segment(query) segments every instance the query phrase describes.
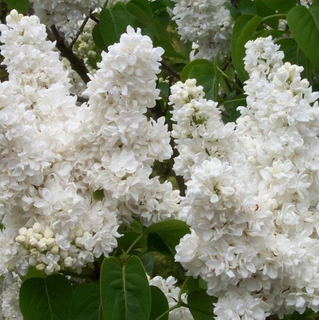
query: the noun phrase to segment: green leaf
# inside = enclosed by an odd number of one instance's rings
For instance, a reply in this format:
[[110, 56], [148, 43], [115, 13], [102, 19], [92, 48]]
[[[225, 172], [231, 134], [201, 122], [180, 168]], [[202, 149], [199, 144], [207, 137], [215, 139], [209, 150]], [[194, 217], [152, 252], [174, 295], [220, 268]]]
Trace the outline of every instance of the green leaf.
[[28, 11], [29, 5], [28, 0], [5, 0], [5, 1], [8, 5], [10, 9], [15, 9], [19, 12], [22, 13], [26, 13]]
[[97, 190], [93, 192], [93, 200], [97, 202], [97, 201], [101, 201], [104, 197], [104, 190]]
[[172, 256], [172, 252], [166, 244], [163, 239], [158, 236], [157, 234], [153, 233], [149, 235], [147, 239], [148, 250], [151, 251], [156, 251], [162, 254], [162, 255], [171, 257]]
[[280, 51], [281, 49], [284, 53], [285, 57], [284, 58], [284, 62], [289, 62], [292, 64], [296, 64], [304, 67], [304, 71], [302, 72], [302, 76], [308, 78], [311, 82], [312, 70], [312, 66], [310, 62], [297, 44], [294, 39], [288, 38], [284, 38], [286, 39], [281, 39], [276, 43], [280, 45]]
[[132, 0], [127, 3], [126, 7], [129, 12], [134, 16], [135, 16], [137, 20], [149, 30], [155, 37], [159, 37], [159, 35], [153, 19], [150, 4], [148, 0]]
[[130, 23], [131, 17], [125, 6], [121, 3], [117, 3], [112, 9], [103, 8], [100, 14], [100, 30], [105, 46], [107, 47], [119, 41], [121, 35], [126, 32], [126, 28]]
[[303, 52], [310, 61], [314, 66], [315, 68], [319, 70], [319, 62], [318, 58], [319, 54], [319, 26], [318, 28], [319, 20], [319, 1], [315, 1], [312, 6], [308, 9], [303, 6], [297, 6], [292, 8], [289, 12], [287, 16], [287, 21], [294, 38]]
[[199, 288], [199, 279], [196, 279], [192, 277], [189, 277], [187, 283], [187, 288], [189, 293], [195, 291], [197, 291]]
[[159, 34], [160, 34], [160, 38], [167, 42], [171, 43], [171, 37], [169, 33], [168, 33], [166, 29], [162, 24], [160, 24], [162, 23], [156, 20], [154, 20], [154, 23], [157, 29]]
[[[276, 15], [276, 11], [272, 9], [268, 6], [265, 4], [263, 0], [254, 0], [255, 6], [256, 4], [257, 15], [261, 16], [262, 17], [266, 17]], [[275, 18], [270, 18], [266, 20], [265, 19], [265, 23], [274, 29], [278, 28], [279, 20], [278, 18], [274, 17]]]
[[[167, 299], [165, 295], [159, 288], [154, 286], [150, 286], [152, 300], [152, 304], [150, 317], [149, 320], [155, 320], [169, 309], [169, 307]], [[165, 314], [167, 315], [161, 317], [161, 320], [168, 320], [169, 313]]]
[[163, 48], [165, 52], [164, 55], [165, 56], [170, 57], [174, 57], [182, 59], [187, 59], [184, 55], [178, 52], [177, 52], [171, 43], [162, 38], [161, 39], [155, 38], [153, 42], [154, 43], [154, 47], [159, 46]]
[[145, 229], [145, 235], [149, 235], [154, 233], [158, 235], [165, 243], [171, 252], [171, 253], [175, 253], [175, 247], [179, 244], [180, 240], [185, 234], [190, 233], [189, 227], [184, 221], [178, 220], [166, 220], [154, 224]]
[[82, 284], [76, 288], [73, 294], [71, 301], [69, 313], [69, 320], [102, 320], [104, 319], [101, 306], [100, 295], [100, 288], [98, 284]]
[[225, 3], [225, 7], [229, 10], [231, 15], [234, 20], [237, 20], [241, 14], [238, 10], [238, 9], [234, 7], [231, 3]]
[[206, 291], [201, 289], [192, 292], [189, 294], [187, 300], [190, 311], [194, 319], [195, 320], [210, 320], [214, 319], [213, 316], [213, 303], [217, 301], [218, 300], [214, 297], [210, 296], [205, 292]]
[[186, 80], [190, 78], [190, 76], [189, 75], [193, 67], [198, 66], [196, 65], [201, 65], [205, 67], [214, 71], [214, 64], [207, 60], [203, 59], [196, 59], [185, 66], [181, 74], [181, 81], [185, 82]]
[[266, 5], [270, 8], [277, 11], [279, 13], [285, 13], [289, 11], [292, 7], [296, 6], [296, 1], [294, 0], [263, 0]]
[[256, 7], [253, 1], [249, 0], [241, 0], [238, 6], [238, 11], [243, 14], [247, 14], [256, 15], [257, 13]]
[[53, 275], [46, 278], [32, 278], [25, 281], [21, 286], [19, 299], [20, 303], [20, 307], [24, 320], [69, 320], [68, 312], [72, 294], [72, 288], [70, 282], [64, 277], [60, 275]]
[[95, 44], [98, 48], [103, 50], [107, 50], [107, 46], [105, 45], [101, 32], [100, 27], [101, 26], [97, 24], [93, 29], [92, 32], [92, 36]]
[[35, 268], [36, 267], [31, 267], [28, 269], [28, 273], [24, 276], [20, 276], [21, 280], [24, 282], [29, 279], [34, 278], [43, 278], [47, 276], [44, 272], [45, 271], [40, 271]]
[[199, 87], [199, 85], [203, 86], [203, 89], [205, 93], [205, 98], [214, 100], [216, 98], [215, 95], [214, 89], [215, 79], [214, 74], [215, 76], [214, 70], [204, 65], [195, 65], [191, 70], [189, 74], [189, 78], [197, 79], [196, 83]]
[[103, 263], [101, 270], [101, 276], [100, 280], [101, 290], [101, 297], [103, 313], [106, 320], [149, 320], [151, 308], [151, 298], [149, 285], [144, 268], [140, 260], [135, 256], [131, 256], [127, 262], [127, 263], [122, 266], [120, 262], [115, 257], [106, 258]]
[[232, 38], [231, 43], [231, 52], [233, 64], [237, 72], [239, 78], [243, 83], [248, 77], [248, 75], [244, 68], [245, 47], [245, 43], [251, 39], [256, 29], [262, 21], [262, 17], [244, 14], [236, 21], [233, 30]]
[[140, 256], [139, 257], [144, 266], [145, 270], [149, 276], [152, 276], [155, 263], [155, 256], [153, 252], [147, 252]]
[[157, 0], [162, 3], [169, 8], [173, 9], [175, 5], [175, 3], [173, 1], [169, 0]]
[[[124, 231], [122, 237], [118, 238], [118, 248], [120, 248], [124, 250], [128, 249], [131, 245], [140, 235], [141, 234], [136, 232], [130, 231]], [[134, 247], [137, 248], [141, 248], [146, 246], [146, 237], [142, 237], [135, 245]]]
[[[164, 28], [167, 28], [169, 24], [170, 20], [170, 16], [167, 11], [164, 11], [160, 12], [157, 16], [157, 18]], [[152, 3], [154, 3], [153, 1]]]

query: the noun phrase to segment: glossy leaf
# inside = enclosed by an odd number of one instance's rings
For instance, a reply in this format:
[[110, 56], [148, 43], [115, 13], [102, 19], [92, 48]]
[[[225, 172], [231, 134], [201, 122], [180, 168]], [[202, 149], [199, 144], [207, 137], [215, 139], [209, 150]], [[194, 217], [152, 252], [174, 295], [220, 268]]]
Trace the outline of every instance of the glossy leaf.
[[22, 13], [26, 13], [28, 11], [29, 5], [28, 0], [5, 0], [5, 1], [9, 6], [10, 9], [15, 9], [19, 12]]
[[319, 1], [315, 1], [312, 6], [308, 9], [303, 6], [297, 6], [291, 9], [288, 14], [287, 17], [288, 24], [295, 40], [299, 46], [306, 56], [315, 67], [319, 70], [319, 62], [318, 58], [319, 54], [319, 26], [318, 28], [319, 20]]
[[307, 58], [294, 39], [290, 38], [284, 38], [286, 39], [281, 39], [276, 43], [280, 45], [280, 50], [282, 50], [283, 51], [285, 56], [284, 59], [285, 62], [289, 62], [292, 64], [296, 64], [304, 67], [304, 70], [302, 74], [303, 77], [307, 77], [307, 73], [311, 73], [311, 64]]
[[74, 292], [71, 301], [70, 309], [69, 314], [69, 320], [102, 320], [104, 319], [101, 306], [100, 295], [100, 289], [99, 285], [95, 284], [83, 284], [78, 286]]
[[[165, 295], [159, 288], [154, 286], [150, 286], [152, 300], [152, 304], [150, 317], [149, 320], [155, 320], [169, 309], [169, 307], [167, 299]], [[161, 317], [161, 320], [168, 320], [169, 313], [167, 313], [167, 314]]]
[[212, 70], [213, 73], [214, 71], [214, 67], [213, 63], [209, 62], [208, 60], [202, 59], [196, 59], [185, 66], [181, 74], [181, 81], [185, 82], [185, 81], [191, 77], [189, 75], [194, 66], [201, 65], [207, 68]]
[[115, 257], [106, 258], [103, 263], [101, 271], [100, 283], [102, 307], [105, 320], [149, 320], [151, 308], [151, 298], [149, 285], [144, 268], [141, 262], [136, 256], [133, 256], [122, 266], [120, 262]]
[[119, 41], [121, 34], [125, 33], [127, 27], [130, 23], [131, 17], [125, 6], [121, 3], [117, 3], [112, 9], [103, 8], [100, 14], [100, 30], [105, 46], [107, 47]]
[[208, 68], [207, 66], [203, 65], [197, 65], [192, 68], [190, 72], [189, 77], [197, 80], [196, 84], [199, 85], [203, 86], [203, 89], [205, 93], [205, 98], [208, 99], [215, 99], [214, 93], [214, 89], [215, 77], [214, 69]]
[[172, 253], [176, 252], [175, 251], [175, 247], [179, 244], [181, 238], [186, 234], [190, 232], [189, 226], [183, 221], [177, 220], [165, 220], [167, 221], [162, 221], [154, 224], [150, 226], [145, 230], [145, 234], [148, 235], [154, 233], [158, 235], [165, 243]]
[[159, 37], [159, 35], [153, 19], [152, 17], [152, 13], [149, 1], [147, 0], [132, 0], [127, 3], [126, 7], [129, 12], [134, 16], [135, 16], [137, 20], [149, 30], [155, 37]]
[[20, 301], [20, 307], [24, 320], [69, 320], [69, 307], [72, 295], [72, 288], [70, 282], [64, 277], [60, 275], [53, 275], [46, 278], [32, 278], [25, 281], [21, 286], [19, 299]]
[[231, 51], [232, 59], [233, 63], [238, 75], [239, 79], [243, 82], [248, 79], [248, 75], [244, 68], [245, 46], [246, 42], [251, 39], [256, 29], [262, 21], [262, 18], [258, 16], [247, 15], [245, 14], [240, 17], [235, 23], [233, 30], [232, 38], [231, 43]]
[[140, 256], [139, 257], [144, 266], [145, 270], [149, 276], [152, 276], [153, 271], [155, 263], [155, 256], [153, 252], [147, 252]]
[[107, 50], [107, 46], [105, 45], [101, 32], [100, 27], [101, 26], [97, 24], [93, 29], [92, 32], [92, 36], [95, 44], [98, 48], [103, 50]]
[[285, 13], [289, 11], [290, 9], [296, 5], [296, 1], [294, 0], [263, 0], [266, 5], [272, 9], [277, 11], [279, 13]]
[[[128, 249], [131, 245], [140, 235], [140, 233], [131, 231], [124, 231], [122, 237], [118, 238], [118, 247], [124, 250]], [[143, 237], [136, 243], [134, 247], [136, 248], [140, 248], [146, 246], [146, 239], [147, 238]]]
[[190, 311], [194, 319], [195, 320], [210, 320], [214, 319], [213, 314], [213, 303], [217, 301], [217, 299], [208, 295], [207, 294], [205, 290], [200, 289], [192, 292], [189, 294], [187, 300]]

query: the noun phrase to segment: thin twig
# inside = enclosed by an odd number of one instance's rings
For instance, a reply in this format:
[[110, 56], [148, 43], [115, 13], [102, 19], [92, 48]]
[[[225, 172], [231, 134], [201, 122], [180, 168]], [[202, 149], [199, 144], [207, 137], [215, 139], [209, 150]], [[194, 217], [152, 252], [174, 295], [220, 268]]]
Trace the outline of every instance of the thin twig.
[[91, 13], [87, 16], [86, 17], [80, 27], [75, 37], [72, 41], [69, 46], [70, 49], [72, 50], [72, 49], [79, 37], [83, 31], [90, 17], [92, 11], [89, 12]]
[[56, 40], [56, 46], [57, 48], [60, 52], [62, 56], [69, 60], [70, 63], [73, 70], [76, 71], [84, 82], [85, 83], [89, 83], [90, 79], [88, 75], [89, 72], [84, 63], [79, 57], [74, 54], [72, 50], [68, 47], [55, 26], [53, 26], [55, 25], [51, 26], [52, 35], [51, 36], [49, 32], [49, 37], [54, 38], [50, 40]]
[[89, 16], [89, 18], [98, 24], [99, 24], [99, 19], [97, 18], [92, 14]]
[[164, 70], [169, 71], [167, 72], [178, 80], [180, 80], [180, 75], [168, 65], [163, 61], [161, 62], [163, 69], [166, 69]]
[[[180, 195], [184, 197], [186, 192], [186, 187], [185, 182], [183, 177], [175, 174], [175, 178], [178, 185], [180, 191]], [[170, 143], [172, 147], [173, 151], [173, 158], [175, 158], [179, 156], [179, 154], [174, 145], [173, 139], [171, 139]]]

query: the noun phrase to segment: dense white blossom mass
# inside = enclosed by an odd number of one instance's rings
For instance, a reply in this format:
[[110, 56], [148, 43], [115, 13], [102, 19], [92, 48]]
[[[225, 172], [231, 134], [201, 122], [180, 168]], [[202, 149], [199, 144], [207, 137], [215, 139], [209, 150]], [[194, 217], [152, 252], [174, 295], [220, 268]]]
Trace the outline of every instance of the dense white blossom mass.
[[177, 247], [176, 259], [188, 270], [188, 275], [199, 276], [208, 282], [208, 294], [219, 297], [214, 310], [218, 320], [242, 319], [249, 320], [262, 320], [271, 314], [285, 315], [296, 311], [303, 313], [306, 307], [319, 311], [319, 245], [319, 214], [318, 210], [319, 176], [319, 110], [317, 100], [319, 93], [313, 93], [308, 81], [301, 78], [302, 67], [282, 62], [283, 54], [269, 36], [246, 43], [245, 67], [250, 76], [244, 88], [247, 95], [247, 107], [240, 108], [241, 114], [236, 124], [222, 124], [216, 104], [203, 98], [202, 87], [196, 87], [194, 80], [187, 80], [185, 84], [177, 83], [172, 89], [171, 103], [174, 104], [173, 118], [176, 122], [173, 132], [180, 154], [175, 164], [176, 171], [187, 179], [187, 192], [182, 204], [185, 217], [192, 228], [192, 233], [185, 236]]
[[178, 31], [182, 40], [186, 41], [188, 40], [194, 43], [194, 51], [192, 54], [192, 59], [199, 58], [213, 60], [218, 52], [222, 55], [227, 54], [230, 48], [230, 42], [232, 27], [234, 22], [229, 10], [225, 7], [227, 0], [174, 0], [175, 4], [173, 11], [173, 19], [177, 22]]
[[[150, 178], [154, 161], [171, 158], [170, 136], [163, 119], [150, 120], [144, 115], [148, 108], [153, 108], [160, 92], [156, 87], [156, 75], [159, 71], [162, 48], [154, 48], [150, 39], [129, 27], [118, 43], [109, 47], [109, 53], [103, 53], [103, 59], [96, 74], [92, 76], [86, 92], [90, 103], [76, 106], [76, 97], [70, 95], [69, 78], [52, 43], [46, 40], [45, 26], [41, 24], [36, 16], [24, 17], [13, 10], [7, 18], [7, 25], [1, 25], [1, 50], [9, 75], [9, 80], [0, 84], [0, 221], [4, 228], [0, 233], [0, 276], [6, 277], [1, 285], [3, 292], [12, 291], [20, 285], [12, 280], [12, 271], [24, 275], [31, 265], [49, 274], [68, 268], [78, 272], [101, 255], [108, 256], [117, 245], [119, 224], [130, 223], [135, 216], [145, 225], [179, 215], [179, 191], [173, 191], [171, 182], [160, 183], [158, 176]], [[11, 299], [2, 293], [2, 306]]]
[[67, 38], [74, 36], [78, 30], [78, 21], [81, 21], [83, 19], [83, 15], [88, 15], [92, 9], [92, 11], [97, 8], [103, 5], [104, 1], [102, 0], [31, 0], [35, 13], [41, 20], [41, 22], [49, 26], [55, 25], [56, 27], [64, 33]]

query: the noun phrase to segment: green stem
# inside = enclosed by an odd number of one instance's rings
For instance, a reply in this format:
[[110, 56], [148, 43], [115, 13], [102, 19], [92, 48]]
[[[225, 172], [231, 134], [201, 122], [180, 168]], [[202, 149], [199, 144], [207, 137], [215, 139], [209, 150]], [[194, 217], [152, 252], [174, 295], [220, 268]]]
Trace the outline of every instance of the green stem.
[[163, 318], [164, 316], [168, 314], [172, 311], [180, 307], [181, 305], [182, 304], [178, 303], [176, 305], [172, 307], [165, 311], [165, 312], [155, 319], [155, 320], [159, 320]]
[[182, 303], [182, 298], [181, 300], [182, 296], [184, 289], [185, 285], [186, 287], [187, 282], [189, 279], [189, 277], [187, 277], [184, 282], [182, 286], [181, 287], [178, 298], [178, 303]]
[[231, 83], [234, 85], [235, 85], [236, 88], [243, 93], [244, 92], [242, 88], [233, 80], [221, 69], [217, 66], [217, 70], [219, 71], [221, 75]]
[[271, 15], [263, 18], [261, 22], [265, 22], [267, 20], [274, 18], [279, 18], [286, 19], [286, 16], [288, 15], [284, 14], [273, 14], [275, 15]]
[[222, 105], [235, 102], [245, 101], [247, 99], [245, 98], [242, 98], [238, 99], [226, 100], [220, 103]]
[[124, 254], [126, 255], [130, 254], [129, 253], [134, 247], [140, 239], [144, 236], [144, 232], [142, 232], [133, 242]]

